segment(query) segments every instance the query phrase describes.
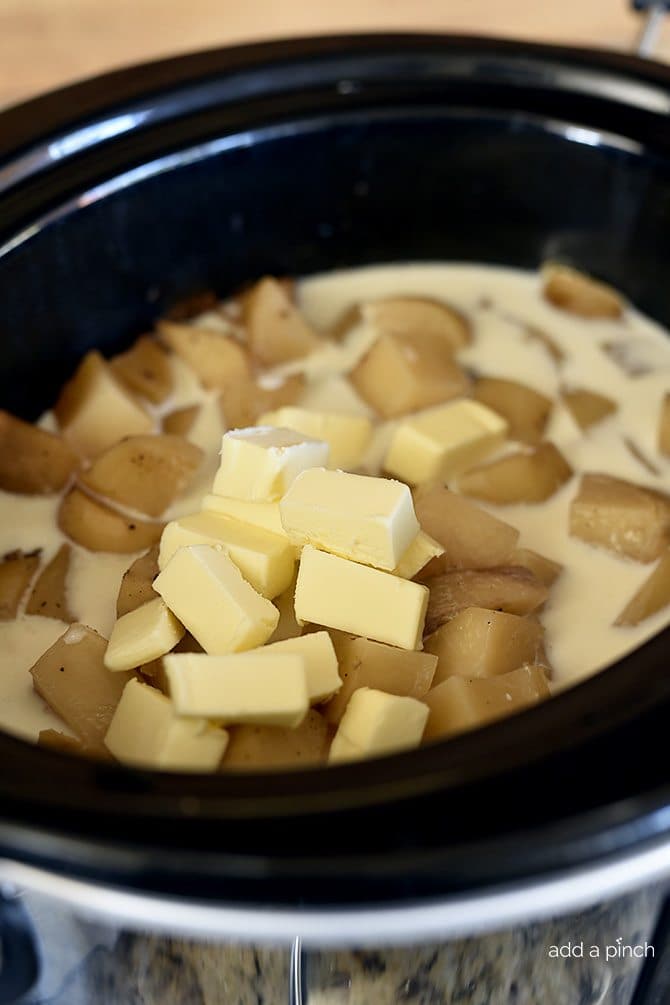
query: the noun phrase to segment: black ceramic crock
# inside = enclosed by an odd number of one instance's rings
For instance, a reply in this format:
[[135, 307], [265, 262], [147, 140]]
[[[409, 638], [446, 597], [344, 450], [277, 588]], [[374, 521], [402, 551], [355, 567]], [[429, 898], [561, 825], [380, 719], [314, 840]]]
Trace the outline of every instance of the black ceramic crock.
[[[10, 109], [0, 115], [0, 403], [31, 419], [48, 405], [78, 358], [93, 345], [109, 353], [124, 347], [174, 301], [208, 287], [225, 294], [263, 273], [299, 275], [374, 262], [437, 260], [479, 261], [533, 268], [549, 256], [569, 262], [611, 282], [660, 323], [670, 324], [670, 70], [610, 53], [456, 37], [375, 35], [280, 42], [202, 53], [114, 73]], [[470, 930], [578, 905], [670, 874], [670, 790], [667, 753], [670, 713], [667, 631], [613, 667], [540, 707], [475, 733], [406, 754], [324, 771], [191, 777], [135, 771], [60, 756], [0, 734], [0, 877], [49, 890], [91, 908], [158, 925], [264, 937], [303, 934], [314, 942]]]

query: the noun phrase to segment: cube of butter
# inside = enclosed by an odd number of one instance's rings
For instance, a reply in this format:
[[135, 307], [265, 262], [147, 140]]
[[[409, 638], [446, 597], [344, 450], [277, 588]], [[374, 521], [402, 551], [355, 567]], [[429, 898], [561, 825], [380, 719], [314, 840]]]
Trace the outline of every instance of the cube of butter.
[[240, 521], [244, 524], [248, 524], [282, 537], [287, 537], [282, 524], [278, 502], [254, 502], [212, 494], [205, 495], [202, 504], [202, 511]]
[[257, 426], [244, 429], [231, 430], [223, 436], [220, 457], [220, 465], [213, 484], [213, 492], [219, 495], [257, 502], [272, 502], [280, 499], [300, 472], [312, 467], [321, 467], [327, 465], [329, 460], [329, 446], [322, 440], [317, 440], [291, 429], [279, 428], [272, 426]]
[[407, 649], [421, 649], [423, 629], [429, 595], [427, 587], [310, 547], [305, 545], [299, 567], [295, 598], [295, 610], [298, 621], [315, 623]]
[[[429, 710], [427, 705], [413, 698], [396, 696], [376, 689], [363, 687], [354, 692], [339, 725], [329, 758], [331, 763], [352, 758], [375, 756], [411, 749], [419, 745], [428, 719]], [[345, 742], [334, 743], [339, 738]]]
[[445, 549], [428, 534], [421, 530], [403, 554], [398, 564], [393, 571], [394, 575], [407, 579], [411, 579], [434, 558], [439, 557], [444, 554]]
[[317, 412], [293, 406], [287, 406], [260, 416], [258, 424], [264, 426], [271, 426], [288, 428], [327, 443], [330, 449], [330, 466], [334, 468], [355, 468], [361, 459], [372, 437], [372, 423], [368, 417], [335, 412]]
[[176, 716], [171, 700], [156, 689], [133, 678], [126, 685], [105, 737], [105, 745], [119, 762], [142, 768], [203, 772], [217, 770], [227, 746], [228, 733], [212, 726], [204, 719], [182, 719]]
[[421, 412], [398, 425], [391, 441], [384, 463], [385, 470], [411, 484], [416, 484], [439, 478], [449, 479], [485, 457], [502, 444], [508, 429], [507, 421], [483, 404], [469, 399], [464, 399]]
[[110, 670], [117, 671], [129, 670], [156, 659], [168, 652], [181, 640], [185, 633], [185, 629], [175, 617], [161, 598], [156, 598], [127, 613], [117, 620], [112, 630], [104, 659], [105, 666]]
[[338, 660], [333, 643], [327, 631], [321, 631], [293, 638], [286, 639], [268, 644], [263, 648], [263, 652], [291, 653], [304, 657], [309, 700], [312, 704], [321, 702], [335, 694], [343, 686], [338, 670]]
[[265, 643], [277, 626], [279, 613], [272, 603], [255, 591], [226, 553], [208, 545], [194, 545], [179, 549], [154, 581], [153, 588], [164, 600], [170, 609], [207, 652], [217, 655], [254, 648]]
[[294, 572], [295, 551], [285, 536], [276, 535], [260, 528], [210, 512], [203, 512], [180, 518], [167, 524], [161, 538], [158, 563], [160, 570], [164, 568], [178, 549], [195, 544], [206, 544], [224, 551], [238, 567], [247, 581], [260, 593], [270, 598], [278, 595], [285, 590], [290, 583]]
[[293, 653], [263, 649], [231, 656], [216, 656], [201, 654], [170, 654], [163, 659], [169, 685], [171, 698], [178, 713], [187, 716], [201, 716], [227, 723], [247, 723], [295, 728], [300, 725], [310, 707], [304, 657]]
[[349, 559], [392, 572], [420, 531], [409, 487], [401, 482], [321, 468], [311, 468], [298, 476], [279, 505], [284, 529], [293, 543], [299, 545], [310, 544]]

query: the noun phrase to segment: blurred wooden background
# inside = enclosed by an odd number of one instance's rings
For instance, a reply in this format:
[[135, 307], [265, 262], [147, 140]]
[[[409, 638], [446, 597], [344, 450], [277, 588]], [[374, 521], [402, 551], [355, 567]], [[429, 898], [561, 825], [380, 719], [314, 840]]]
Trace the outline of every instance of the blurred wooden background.
[[[624, 50], [632, 48], [640, 19], [630, 11], [628, 0], [0, 0], [0, 105], [16, 101], [52, 87], [114, 67], [189, 50], [235, 42], [288, 35], [371, 30], [420, 30], [491, 34], [596, 45]], [[670, 26], [665, 27], [658, 52], [659, 57], [670, 60]]]

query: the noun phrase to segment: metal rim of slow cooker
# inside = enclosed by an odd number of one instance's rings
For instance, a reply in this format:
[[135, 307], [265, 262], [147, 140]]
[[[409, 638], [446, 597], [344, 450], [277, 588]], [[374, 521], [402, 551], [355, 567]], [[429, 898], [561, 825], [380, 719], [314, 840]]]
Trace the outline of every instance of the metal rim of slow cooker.
[[[540, 799], [532, 814], [561, 836], [545, 856], [517, 853], [511, 875], [527, 876], [619, 853], [646, 856], [646, 842], [668, 836], [667, 789], [662, 771], [650, 768], [647, 756], [661, 736], [662, 709], [670, 702], [670, 685], [659, 679], [667, 631], [609, 670], [542, 707], [476, 734], [409, 754], [327, 772], [299, 772], [273, 778], [270, 796], [265, 775], [218, 779], [140, 775], [51, 755], [5, 736], [0, 736], [0, 756], [7, 767], [0, 782], [3, 804], [0, 843], [8, 856], [82, 875], [120, 877], [141, 888], [138, 872], [160, 846], [178, 851], [202, 843], [204, 829], [214, 821], [236, 822], [246, 834], [255, 821], [292, 817], [299, 824], [337, 811], [340, 817], [393, 803], [400, 813], [449, 790], [474, 790], [496, 761], [495, 784], [532, 785], [543, 774], [548, 743], [553, 744], [553, 779], [580, 764], [579, 751], [601, 748], [600, 762], [583, 766], [590, 785], [609, 756], [625, 776], [625, 785], [608, 785], [594, 809], [592, 790], [582, 804], [555, 792], [554, 809]], [[197, 81], [243, 79], [245, 72], [262, 68], [266, 88], [272, 88], [270, 67], [280, 82], [287, 69], [307, 66], [319, 79], [319, 87], [337, 91], [339, 107], [355, 92], [366, 72], [376, 85], [400, 66], [422, 81], [429, 54], [436, 64], [425, 76], [434, 84], [455, 54], [485, 81], [497, 78], [527, 91], [559, 85], [594, 109], [593, 84], [600, 80], [598, 101], [629, 109], [645, 133], [665, 148], [661, 121], [670, 107], [670, 71], [630, 57], [595, 51], [438, 36], [359, 36], [269, 43], [178, 58], [111, 74], [6, 111], [1, 115], [0, 178], [6, 234], [15, 233], [20, 221], [29, 221], [37, 205], [52, 205], [86, 173], [86, 154], [102, 151], [109, 156], [121, 131], [94, 128], [120, 116], [145, 95], [168, 96], [163, 115], [187, 116], [189, 101], [198, 97]], [[146, 820], [179, 822], [172, 840], [146, 841], [141, 830]], [[492, 854], [491, 833], [466, 833], [473, 856]], [[151, 122], [130, 117], [126, 123], [130, 139], [141, 138]], [[540, 833], [528, 820], [521, 843], [527, 853], [529, 835]], [[125, 854], [110, 868], [110, 851], [123, 845]], [[81, 862], [82, 841], [92, 850], [89, 861]], [[71, 146], [58, 146], [58, 138], [79, 137]], [[341, 73], [354, 67], [360, 72], [357, 81]], [[639, 740], [622, 761], [621, 748]], [[633, 715], [641, 717], [637, 730], [630, 727]], [[606, 729], [599, 710], [609, 709]], [[479, 885], [492, 882], [484, 869]], [[444, 888], [456, 889], [453, 873]], [[513, 821], [506, 835], [520, 833]]]

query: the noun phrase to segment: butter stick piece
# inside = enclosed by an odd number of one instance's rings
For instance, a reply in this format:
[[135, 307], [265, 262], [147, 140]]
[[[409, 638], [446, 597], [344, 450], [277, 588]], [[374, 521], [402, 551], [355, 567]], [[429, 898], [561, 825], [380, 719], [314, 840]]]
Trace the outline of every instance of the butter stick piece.
[[179, 549], [153, 583], [154, 588], [174, 614], [208, 653], [217, 655], [251, 649], [265, 643], [277, 626], [279, 613], [272, 603], [255, 591], [226, 553], [207, 545], [196, 545]]
[[384, 462], [385, 470], [412, 485], [440, 478], [449, 479], [486, 457], [503, 442], [508, 430], [508, 423], [495, 412], [477, 401], [463, 399], [439, 407], [426, 410], [400, 423], [395, 431]]
[[201, 511], [236, 520], [242, 523], [257, 527], [270, 533], [283, 537], [287, 536], [282, 524], [278, 502], [260, 502], [237, 499], [212, 493], [204, 496]]
[[258, 424], [288, 428], [326, 442], [330, 449], [330, 466], [334, 468], [354, 469], [360, 461], [372, 437], [372, 424], [368, 417], [334, 412], [317, 412], [293, 406], [286, 406], [275, 411], [266, 413], [259, 418]]
[[229, 656], [214, 656], [199, 654], [170, 654], [163, 659], [169, 683], [171, 697], [178, 714], [186, 716], [201, 716], [228, 724], [247, 723], [294, 728], [300, 725], [308, 710], [309, 700], [304, 657], [294, 653], [260, 650]]
[[343, 760], [382, 755], [412, 749], [420, 744], [429, 714], [427, 705], [413, 698], [396, 696], [379, 690], [363, 687], [354, 692], [340, 723], [330, 754], [330, 763]]
[[296, 588], [295, 608], [298, 621], [315, 623], [407, 649], [420, 649], [429, 591], [426, 587], [378, 570], [305, 546], [300, 563]]
[[280, 504], [281, 520], [290, 540], [297, 545], [310, 544], [345, 558], [390, 571], [394, 570], [420, 530], [409, 487], [401, 482], [321, 468], [312, 468], [299, 475], [287, 492]]
[[112, 671], [120, 671], [133, 669], [158, 658], [171, 650], [184, 637], [185, 629], [175, 617], [161, 598], [157, 598], [120, 617], [115, 624], [111, 633], [104, 660], [105, 666]]
[[213, 492], [219, 495], [257, 502], [270, 502], [280, 500], [299, 473], [311, 467], [320, 467], [328, 464], [329, 456], [328, 444], [291, 429], [257, 426], [243, 429], [231, 430], [223, 436], [220, 465], [213, 484]]
[[105, 737], [105, 747], [121, 762], [135, 767], [189, 772], [211, 772], [217, 770], [227, 746], [228, 736], [226, 731], [212, 726], [204, 719], [185, 719], [177, 717], [170, 699], [152, 687], [132, 678], [126, 685]]
[[415, 538], [403, 554], [398, 564], [393, 570], [394, 575], [407, 579], [411, 579], [433, 559], [440, 557], [444, 554], [445, 550], [441, 545], [422, 530]]
[[343, 686], [338, 670], [338, 660], [333, 643], [327, 631], [321, 631], [268, 644], [263, 648], [263, 652], [291, 653], [301, 656], [304, 660], [309, 700], [311, 704], [318, 703], [334, 695]]

